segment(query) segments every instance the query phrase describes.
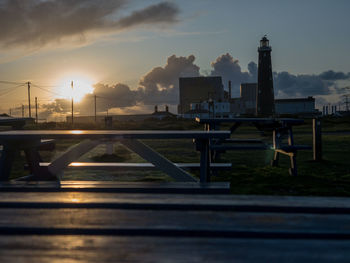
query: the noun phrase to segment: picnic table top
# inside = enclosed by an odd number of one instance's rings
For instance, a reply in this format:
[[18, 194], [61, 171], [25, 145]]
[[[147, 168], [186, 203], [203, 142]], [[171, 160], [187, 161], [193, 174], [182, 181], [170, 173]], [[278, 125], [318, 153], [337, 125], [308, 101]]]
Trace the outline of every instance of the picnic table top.
[[281, 123], [296, 124], [303, 124], [305, 120], [300, 119], [288, 118], [238, 118], [240, 117], [234, 118], [200, 118], [196, 117], [195, 121], [201, 123], [223, 123], [238, 122], [267, 123], [278, 123], [283, 122]]
[[0, 141], [20, 139], [58, 139], [180, 139], [193, 138], [198, 139], [223, 138], [228, 138], [231, 134], [227, 131], [196, 131], [172, 130], [170, 131], [154, 130], [87, 130], [18, 130], [14, 131], [6, 131], [0, 132]]
[[[68, 192], [28, 192], [20, 193], [13, 191], [0, 192], [0, 262], [42, 262], [47, 261], [102, 262], [231, 262], [235, 260], [245, 262], [331, 262], [335, 258], [341, 262], [346, 262], [350, 255], [350, 231], [349, 198], [301, 197], [213, 195], [200, 194], [194, 195], [175, 194], [107, 193], [79, 192], [72, 190]], [[80, 182], [69, 182], [78, 186]], [[108, 183], [111, 187], [119, 183]]]

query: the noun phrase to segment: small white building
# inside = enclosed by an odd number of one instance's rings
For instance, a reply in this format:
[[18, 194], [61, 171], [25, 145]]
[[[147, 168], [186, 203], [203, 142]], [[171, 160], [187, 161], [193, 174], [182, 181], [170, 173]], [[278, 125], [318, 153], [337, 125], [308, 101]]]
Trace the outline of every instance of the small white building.
[[230, 103], [228, 102], [218, 102], [213, 100], [211, 101], [206, 101], [199, 103], [191, 103], [190, 106], [190, 110], [181, 115], [184, 118], [190, 118], [190, 119], [198, 117], [199, 118], [225, 118], [232, 117], [230, 111]]

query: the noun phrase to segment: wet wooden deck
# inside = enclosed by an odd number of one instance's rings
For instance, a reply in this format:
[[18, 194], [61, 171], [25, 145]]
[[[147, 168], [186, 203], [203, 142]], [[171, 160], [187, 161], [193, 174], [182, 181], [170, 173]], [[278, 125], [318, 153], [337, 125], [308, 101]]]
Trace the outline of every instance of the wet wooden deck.
[[[0, 184], [0, 262], [287, 262], [346, 262], [350, 256], [350, 198], [291, 197], [253, 196], [236, 196], [227, 194], [223, 184], [204, 185], [185, 183], [170, 183], [161, 185], [156, 183], [131, 183], [66, 182], [59, 187], [53, 183], [29, 183], [21, 182]], [[113, 189], [104, 193], [100, 189]], [[142, 193], [142, 185], [147, 191]], [[192, 193], [188, 190], [192, 188], [196, 190]], [[216, 189], [213, 193], [207, 189]], [[202, 193], [199, 189], [206, 189]], [[167, 187], [171, 193], [166, 192]]]

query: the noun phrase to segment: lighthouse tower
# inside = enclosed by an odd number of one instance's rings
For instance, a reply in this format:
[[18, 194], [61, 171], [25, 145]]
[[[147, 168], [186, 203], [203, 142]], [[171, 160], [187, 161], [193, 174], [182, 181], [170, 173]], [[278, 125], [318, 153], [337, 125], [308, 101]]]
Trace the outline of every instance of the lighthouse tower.
[[269, 45], [269, 41], [265, 35], [260, 41], [260, 46], [258, 49], [259, 54], [258, 75], [258, 80], [257, 97], [256, 104], [257, 102], [256, 112], [257, 117], [272, 117], [275, 112], [274, 96], [273, 81], [272, 73], [271, 56], [271, 48]]

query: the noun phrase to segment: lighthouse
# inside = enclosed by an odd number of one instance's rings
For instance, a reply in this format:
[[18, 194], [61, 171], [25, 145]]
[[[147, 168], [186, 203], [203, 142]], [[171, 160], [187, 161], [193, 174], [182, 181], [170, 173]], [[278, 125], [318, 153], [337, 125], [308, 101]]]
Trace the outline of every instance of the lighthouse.
[[256, 111], [256, 116], [261, 117], [272, 117], [275, 112], [274, 94], [273, 83], [272, 69], [271, 58], [271, 46], [269, 45], [269, 41], [265, 35], [260, 41], [260, 47], [258, 47], [259, 58], [258, 69], [258, 78], [257, 97], [256, 104], [257, 102]]

